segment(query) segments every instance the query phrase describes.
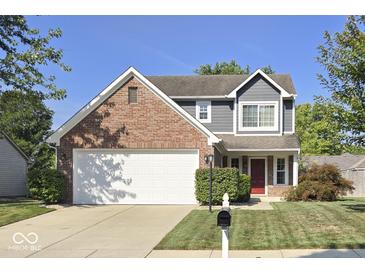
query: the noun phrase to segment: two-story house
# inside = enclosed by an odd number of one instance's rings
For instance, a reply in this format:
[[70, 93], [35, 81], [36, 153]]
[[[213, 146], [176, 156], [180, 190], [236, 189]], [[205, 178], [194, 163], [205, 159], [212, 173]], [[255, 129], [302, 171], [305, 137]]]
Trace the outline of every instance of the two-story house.
[[298, 185], [298, 156], [300, 148], [295, 132], [295, 104], [296, 92], [289, 74], [268, 75], [259, 70], [250, 75], [170, 76], [144, 76], [133, 68], [129, 68], [57, 130], [47, 141], [56, 144], [58, 168], [66, 175], [66, 202], [78, 204], [188, 204], [195, 203], [194, 173], [197, 168], [206, 167], [205, 156], [214, 154], [214, 167], [235, 167], [252, 177], [252, 194], [258, 195], [279, 196], [291, 185]]

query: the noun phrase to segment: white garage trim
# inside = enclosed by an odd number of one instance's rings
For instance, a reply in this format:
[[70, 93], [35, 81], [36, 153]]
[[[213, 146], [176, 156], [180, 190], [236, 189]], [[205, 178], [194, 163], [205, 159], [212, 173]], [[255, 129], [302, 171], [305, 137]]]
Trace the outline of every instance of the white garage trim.
[[196, 204], [194, 179], [195, 171], [199, 166], [199, 149], [73, 149], [73, 203], [78, 204]]

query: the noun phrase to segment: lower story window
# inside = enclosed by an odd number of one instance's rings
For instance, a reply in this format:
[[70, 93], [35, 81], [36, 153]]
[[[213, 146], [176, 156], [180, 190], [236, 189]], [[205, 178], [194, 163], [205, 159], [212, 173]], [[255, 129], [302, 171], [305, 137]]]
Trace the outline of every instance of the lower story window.
[[239, 169], [239, 159], [237, 158], [232, 158], [231, 161], [231, 168], [235, 168]]
[[285, 158], [278, 158], [277, 161], [277, 184], [285, 184]]

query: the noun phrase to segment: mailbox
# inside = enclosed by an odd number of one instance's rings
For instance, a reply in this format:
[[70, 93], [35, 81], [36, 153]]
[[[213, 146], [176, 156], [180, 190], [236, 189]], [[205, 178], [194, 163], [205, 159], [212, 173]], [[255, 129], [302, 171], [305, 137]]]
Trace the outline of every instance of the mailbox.
[[231, 224], [231, 216], [230, 209], [228, 208], [222, 208], [219, 212], [217, 216], [217, 226], [225, 227], [229, 227]]

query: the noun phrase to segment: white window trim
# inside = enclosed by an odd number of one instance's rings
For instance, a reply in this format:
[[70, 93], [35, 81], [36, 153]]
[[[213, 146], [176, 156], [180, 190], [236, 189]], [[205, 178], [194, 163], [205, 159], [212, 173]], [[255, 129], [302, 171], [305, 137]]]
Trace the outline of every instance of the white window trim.
[[[211, 123], [211, 101], [206, 101], [206, 100], [204, 101], [196, 101], [196, 119], [202, 123]], [[203, 105], [207, 105], [207, 119], [200, 119], [199, 116], [200, 118], [199, 112], [200, 114], [200, 106]]]
[[[283, 156], [277, 155], [279, 156], [274, 156], [273, 159], [274, 163], [273, 164], [273, 174], [274, 172], [273, 180], [273, 184], [279, 186], [285, 186], [289, 185], [289, 156], [287, 155]], [[280, 159], [283, 158], [285, 159], [285, 183], [283, 184], [277, 184], [277, 159]]]
[[[278, 102], [276, 101], [242, 101], [244, 102], [239, 102], [239, 111], [238, 115], [239, 119], [239, 131], [277, 131], [278, 129]], [[245, 105], [256, 105], [260, 106], [267, 105], [274, 105], [274, 126], [272, 127], [243, 127], [242, 124], [243, 120], [242, 113], [244, 104]], [[258, 114], [257, 118], [259, 122], [259, 116]], [[259, 115], [259, 107], [258, 109], [258, 113]]]

